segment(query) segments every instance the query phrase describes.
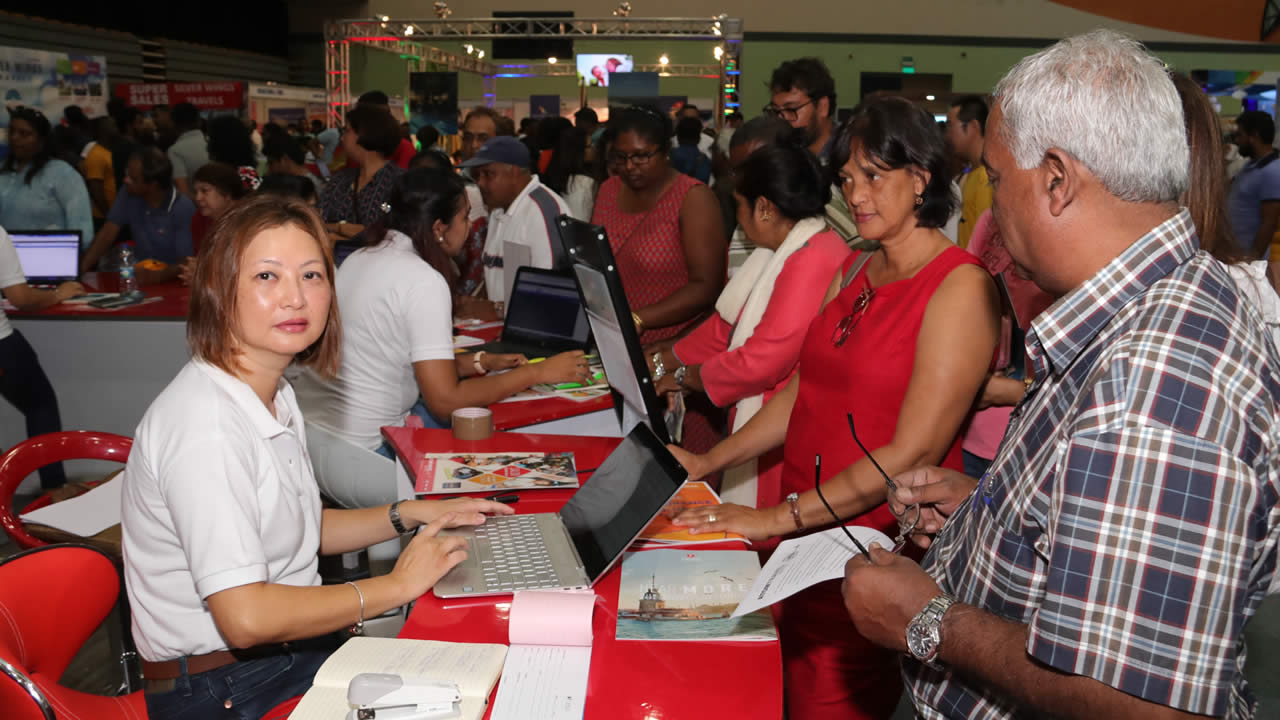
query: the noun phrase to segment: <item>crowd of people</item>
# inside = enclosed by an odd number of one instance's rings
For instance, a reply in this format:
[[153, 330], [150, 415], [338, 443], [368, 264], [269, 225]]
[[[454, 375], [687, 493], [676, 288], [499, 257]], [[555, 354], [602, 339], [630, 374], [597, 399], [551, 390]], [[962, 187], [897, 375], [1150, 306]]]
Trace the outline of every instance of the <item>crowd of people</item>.
[[[87, 123], [95, 140], [72, 152], [40, 113], [18, 110], [0, 183], [0, 226], [82, 228], [86, 269], [101, 267], [123, 234], [160, 267], [138, 272], [144, 283], [179, 279], [193, 288], [187, 334], [193, 358], [145, 414], [124, 476], [124, 568], [152, 718], [256, 716], [306, 687], [340, 629], [416, 598], [465, 557], [461, 544], [436, 533], [511, 509], [482, 500], [410, 501], [361, 510], [324, 510], [306, 456], [304, 421], [390, 458], [378, 429], [415, 415], [426, 427], [446, 427], [455, 408], [490, 404], [538, 383], [586, 381], [591, 372], [581, 351], [531, 363], [525, 356], [453, 351], [454, 318], [496, 319], [505, 313], [504, 256], [522, 244], [535, 268], [563, 268], [568, 261], [554, 223], [564, 213], [605, 228], [657, 390], [687, 401], [683, 441], [670, 449], [691, 475], [719, 487], [726, 504], [688, 509], [674, 520], [696, 532], [737, 531], [766, 553], [778, 540], [846, 523], [874, 528], [894, 541], [853, 555], [843, 582], [819, 583], [775, 607], [790, 718], [889, 718], [905, 692], [921, 718], [1255, 716], [1256, 701], [1244, 678], [1244, 628], [1274, 584], [1280, 528], [1280, 308], [1269, 251], [1280, 222], [1280, 172], [1270, 116], [1245, 112], [1229, 144], [1203, 91], [1118, 32], [1098, 31], [1064, 40], [1021, 61], [989, 95], [956, 97], [944, 124], [906, 98], [869, 97], [837, 124], [835, 82], [819, 59], [785, 61], [770, 76], [771, 101], [759, 117], [735, 116], [719, 135], [704, 130], [698, 109], [613, 108], [604, 124], [590, 108], [523, 126], [483, 106], [465, 114], [457, 156], [442, 151], [432, 127], [409, 139], [378, 91], [360, 97], [341, 127], [303, 137], [215, 117], [203, 132], [193, 108], [173, 108], [167, 151], [157, 147], [152, 119], [125, 109]], [[322, 587], [315, 557], [363, 547], [421, 528], [387, 576]], [[26, 412], [32, 433], [57, 425], [57, 411], [16, 393], [10, 373], [39, 373], [31, 348], [0, 321], [0, 394]], [[18, 307], [42, 307], [81, 289], [31, 290], [11, 271], [0, 240], [0, 285]], [[232, 675], [273, 677], [238, 693]], [[1229, 145], [1248, 161], [1230, 168]]]

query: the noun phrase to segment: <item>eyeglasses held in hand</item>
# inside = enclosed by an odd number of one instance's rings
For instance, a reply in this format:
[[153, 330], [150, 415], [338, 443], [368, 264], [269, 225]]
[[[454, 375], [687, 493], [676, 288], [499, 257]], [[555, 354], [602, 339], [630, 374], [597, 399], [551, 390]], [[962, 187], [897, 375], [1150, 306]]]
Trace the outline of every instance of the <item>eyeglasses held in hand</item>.
[[[889, 506], [898, 522], [899, 528], [899, 534], [894, 539], [894, 552], [900, 551], [905, 545], [908, 539], [918, 525], [920, 517], [920, 507], [918, 502], [906, 506], [901, 514], [894, 512], [892, 502]], [[856, 433], [852, 412], [846, 414], [853, 440], [885, 480], [889, 494], [895, 493], [898, 487], [861, 442]]]
[[841, 519], [824, 497], [821, 490], [821, 455], [815, 455], [815, 490], [820, 500], [835, 520], [837, 524], [856, 548], [870, 561], [869, 552], [853, 535], [844, 524]]
[[848, 338], [861, 319], [866, 313], [869, 304], [876, 294], [874, 288], [867, 287], [855, 298], [849, 314], [842, 318], [833, 331], [832, 342], [834, 347], [841, 347]]

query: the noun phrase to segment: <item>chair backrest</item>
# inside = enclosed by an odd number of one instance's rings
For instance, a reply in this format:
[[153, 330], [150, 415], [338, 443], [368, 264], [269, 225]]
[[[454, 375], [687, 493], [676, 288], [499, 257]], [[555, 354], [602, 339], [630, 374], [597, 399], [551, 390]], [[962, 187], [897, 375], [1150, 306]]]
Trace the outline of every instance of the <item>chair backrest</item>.
[[[76, 653], [117, 602], [120, 587], [116, 567], [105, 554], [89, 546], [64, 544], [33, 549], [11, 557], [0, 564], [0, 657], [32, 680], [43, 685], [57, 684]], [[5, 681], [0, 686], [0, 707], [10, 707], [6, 701], [12, 692], [28, 693]]]
[[306, 427], [307, 445], [320, 492], [344, 508], [360, 508], [373, 507], [412, 497], [412, 488], [398, 482], [393, 460], [348, 441], [313, 423], [308, 423]]
[[0, 526], [21, 548], [43, 547], [46, 543], [28, 534], [15, 514], [12, 501], [17, 488], [26, 477], [43, 466], [57, 462], [78, 459], [103, 460], [126, 463], [132, 444], [132, 438], [109, 433], [82, 431], [64, 431], [37, 436], [17, 444], [0, 456]]

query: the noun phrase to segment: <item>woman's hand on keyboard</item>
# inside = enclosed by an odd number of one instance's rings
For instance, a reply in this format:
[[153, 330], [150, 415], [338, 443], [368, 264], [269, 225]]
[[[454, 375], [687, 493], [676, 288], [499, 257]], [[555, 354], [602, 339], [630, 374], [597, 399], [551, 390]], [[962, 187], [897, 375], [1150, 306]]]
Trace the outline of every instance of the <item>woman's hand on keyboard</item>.
[[406, 602], [416, 599], [430, 590], [439, 579], [467, 558], [467, 542], [463, 537], [437, 537], [442, 528], [465, 524], [475, 524], [463, 522], [453, 513], [446, 513], [421, 528], [417, 534], [402, 551], [391, 574], [398, 582]]
[[402, 503], [400, 507], [401, 515], [415, 522], [407, 524], [409, 528], [419, 525], [426, 525], [445, 515], [452, 514], [455, 518], [444, 527], [454, 527], [483, 524], [486, 514], [495, 515], [511, 515], [515, 511], [508, 505], [490, 500], [477, 498], [461, 497], [439, 501], [415, 501]]

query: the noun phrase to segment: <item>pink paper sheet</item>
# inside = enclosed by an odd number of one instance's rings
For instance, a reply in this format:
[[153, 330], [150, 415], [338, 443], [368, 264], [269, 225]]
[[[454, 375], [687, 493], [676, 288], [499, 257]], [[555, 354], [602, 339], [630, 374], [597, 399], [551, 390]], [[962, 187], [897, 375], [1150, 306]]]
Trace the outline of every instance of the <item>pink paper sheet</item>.
[[510, 611], [509, 630], [509, 642], [514, 645], [592, 646], [592, 617], [596, 596], [593, 591], [519, 591], [514, 594]]

